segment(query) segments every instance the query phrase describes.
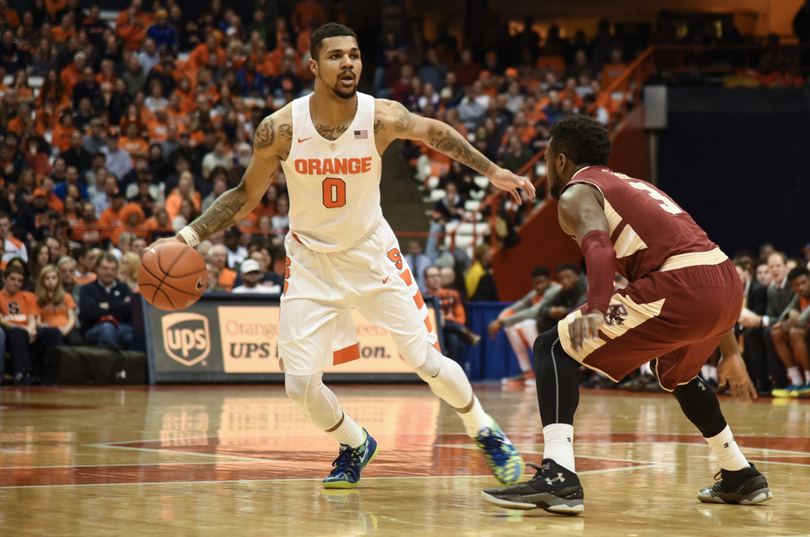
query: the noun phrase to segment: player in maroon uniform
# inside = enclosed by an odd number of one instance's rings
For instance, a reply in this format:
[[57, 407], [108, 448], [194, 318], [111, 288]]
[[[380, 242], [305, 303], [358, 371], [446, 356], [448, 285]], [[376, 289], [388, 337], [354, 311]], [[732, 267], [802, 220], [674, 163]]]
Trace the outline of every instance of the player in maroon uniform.
[[[748, 403], [757, 395], [744, 366], [733, 332], [743, 301], [742, 285], [732, 263], [687, 213], [653, 185], [607, 169], [611, 148], [607, 132], [599, 123], [585, 116], [574, 116], [555, 122], [546, 154], [550, 195], [559, 200], [558, 215], [561, 228], [579, 242], [586, 261], [589, 292], [587, 304], [538, 337], [533, 347], [539, 405], [544, 428], [544, 459], [534, 478], [526, 483], [484, 490], [483, 499], [502, 507], [524, 509], [539, 507], [555, 513], [578, 514], [583, 511], [583, 491], [575, 471], [573, 447], [573, 420], [579, 399], [576, 370], [581, 364], [601, 372], [616, 381], [650, 360], [661, 386], [675, 396], [687, 418], [697, 427], [718, 457], [722, 478], [697, 494], [701, 502], [752, 504], [772, 499], [765, 477], [747, 462], [734, 439], [712, 390], [697, 376], [711, 353], [719, 344], [723, 357], [717, 367], [720, 384], [728, 382], [732, 394]], [[614, 270], [631, 282], [625, 289], [613, 292]]]

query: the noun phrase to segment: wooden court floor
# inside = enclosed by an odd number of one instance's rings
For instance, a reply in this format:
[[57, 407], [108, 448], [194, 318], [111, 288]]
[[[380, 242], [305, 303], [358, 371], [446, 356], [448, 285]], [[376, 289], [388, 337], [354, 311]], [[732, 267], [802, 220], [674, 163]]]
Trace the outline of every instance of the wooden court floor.
[[[334, 386], [345, 409], [379, 441], [381, 451], [356, 490], [327, 492], [319, 486], [337, 452], [335, 443], [300, 417], [280, 386], [255, 386], [2, 389], [0, 395], [0, 535], [163, 536], [462, 536], [553, 535], [638, 537], [645, 536], [793, 536], [810, 534], [810, 404], [806, 401], [761, 401], [747, 407], [724, 398], [722, 406], [745, 454], [767, 475], [775, 498], [763, 506], [747, 507], [700, 504], [694, 496], [701, 487], [711, 484], [718, 468], [708, 447], [680, 412], [670, 395], [637, 395], [613, 391], [583, 391], [575, 439], [578, 469], [585, 489], [585, 513], [570, 519], [539, 511], [504, 511], [481, 501], [480, 490], [495, 485], [483, 459], [464, 434], [459, 419], [423, 385]], [[534, 389], [503, 390], [500, 386], [478, 386], [479, 397], [530, 462], [540, 463], [543, 445]]]

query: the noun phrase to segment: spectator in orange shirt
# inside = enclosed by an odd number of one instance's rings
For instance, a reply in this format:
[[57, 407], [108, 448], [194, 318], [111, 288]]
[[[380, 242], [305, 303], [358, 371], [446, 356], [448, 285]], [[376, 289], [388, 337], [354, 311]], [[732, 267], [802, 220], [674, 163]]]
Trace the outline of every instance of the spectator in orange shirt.
[[256, 70], [262, 74], [265, 78], [277, 75], [276, 67], [268, 51], [267, 45], [262, 41], [258, 46], [256, 54], [250, 57], [256, 62]]
[[[97, 223], [95, 208], [91, 201], [86, 200], [82, 202], [82, 220], [73, 227], [71, 234], [71, 240], [80, 242], [86, 246], [91, 245], [100, 245], [102, 237], [100, 231], [96, 229]], [[77, 283], [84, 285], [77, 277]], [[80, 260], [77, 257], [77, 262]]]
[[140, 49], [146, 37], [146, 30], [152, 23], [152, 17], [141, 10], [142, 4], [141, 0], [133, 0], [131, 7], [125, 11], [121, 12], [117, 18], [115, 27], [116, 31], [121, 38], [125, 49], [136, 51]]
[[22, 135], [26, 121], [31, 118], [31, 106], [26, 103], [20, 103], [18, 106], [18, 112], [16, 116], [7, 123], [6, 130], [15, 133], [18, 137]]
[[60, 76], [62, 83], [63, 83], [66, 95], [72, 95], [74, 86], [83, 79], [83, 71], [87, 64], [87, 54], [83, 51], [78, 51], [74, 56], [73, 62], [63, 69]]
[[168, 138], [168, 131], [170, 124], [169, 116], [165, 107], [162, 107], [155, 110], [155, 119], [147, 126], [149, 141], [150, 144], [158, 143], [162, 142]]
[[49, 15], [51, 20], [56, 20], [57, 13], [66, 7], [66, 0], [45, 0], [45, 6]]
[[[463, 347], [463, 342], [467, 340], [472, 346], [478, 343], [480, 337], [472, 332], [465, 326], [466, 320], [466, 314], [459, 293], [452, 289], [444, 289], [441, 285], [441, 277], [439, 268], [434, 266], [425, 269], [424, 278], [428, 296], [436, 296], [439, 300], [442, 322], [443, 335], [448, 357], [460, 364]], [[437, 324], [440, 322], [437, 317]]]
[[120, 216], [122, 223], [122, 227], [113, 233], [112, 240], [115, 244], [118, 244], [120, 235], [125, 231], [132, 233], [144, 233], [142, 226], [145, 219], [144, 211], [138, 203], [127, 203], [121, 211]]
[[[41, 180], [40, 187], [46, 194], [46, 205], [55, 211], [62, 213], [64, 210], [64, 204], [60, 198], [54, 193], [55, 183], [54, 179], [51, 177], [45, 177]], [[54, 164], [56, 164], [60, 159], [57, 159]], [[64, 164], [63, 159], [62, 162]]]
[[103, 59], [101, 62], [100, 72], [96, 75], [95, 80], [99, 85], [103, 84], [104, 82], [108, 82], [114, 84], [117, 77], [115, 76], [114, 71], [115, 65], [113, 61], [109, 59]]
[[59, 26], [53, 27], [51, 34], [52, 40], [61, 43], [65, 43], [69, 37], [79, 37], [75, 29], [75, 16], [72, 12], [68, 12], [63, 16]]
[[[605, 64], [602, 70], [600, 83], [601, 82], [601, 87], [606, 89], [625, 72], [628, 66], [622, 62], [622, 49], [617, 47], [611, 50], [611, 59], [610, 63]], [[619, 87], [615, 88], [615, 91], [624, 91], [628, 87], [626, 82], [619, 85]]]
[[40, 312], [37, 319], [37, 327], [41, 329], [48, 328], [57, 328], [68, 345], [80, 345], [83, 341], [78, 330], [73, 330], [76, 326], [76, 304], [71, 294], [66, 292], [60, 281], [59, 269], [54, 265], [50, 264], [42, 269], [34, 292]]
[[103, 227], [101, 231], [102, 238], [107, 238], [112, 240], [114, 234], [123, 224], [122, 214], [125, 204], [125, 194], [120, 190], [111, 195], [112, 201], [111, 205], [100, 215], [96, 225]]
[[560, 100], [570, 99], [575, 108], [580, 109], [583, 105], [583, 100], [577, 91], [577, 79], [570, 77], [566, 80], [565, 87], [559, 94]]
[[53, 129], [52, 144], [60, 150], [60, 152], [65, 152], [69, 150], [71, 146], [71, 135], [78, 130], [73, 126], [73, 115], [69, 110], [65, 110], [61, 115], [59, 124]]
[[313, 25], [317, 28], [323, 25], [327, 22], [326, 12], [323, 6], [315, 0], [302, 0], [296, 5], [291, 18], [293, 29], [297, 32], [301, 32]]
[[236, 279], [236, 272], [226, 266], [228, 257], [226, 246], [218, 244], [210, 248], [209, 252], [208, 252], [210, 264], [216, 269], [220, 271], [220, 275], [219, 284], [226, 292], [230, 292], [233, 288], [234, 283]]
[[178, 186], [167, 196], [166, 200], [165, 209], [169, 215], [169, 219], [172, 220], [180, 213], [180, 207], [183, 200], [188, 199], [192, 202], [196, 211], [199, 212], [201, 200], [200, 194], [194, 190], [193, 175], [189, 172], [183, 172], [178, 181]]
[[25, 153], [29, 165], [37, 180], [39, 180], [48, 175], [52, 170], [47, 153], [40, 148], [40, 137], [28, 139]]
[[12, 358], [14, 383], [26, 385], [30, 384], [32, 374], [41, 374], [43, 353], [46, 348], [65, 345], [59, 329], [47, 327], [37, 330], [36, 323], [40, 311], [35, 295], [28, 291], [21, 290], [25, 276], [24, 271], [17, 267], [7, 267], [5, 287], [0, 294], [0, 324], [6, 336], [6, 346]]
[[219, 59], [219, 66], [224, 65], [226, 57], [225, 52], [219, 45], [215, 36], [210, 34], [206, 37], [206, 41], [196, 46], [189, 55], [189, 58], [186, 65], [186, 72], [190, 78], [196, 78], [197, 72], [208, 64], [209, 60], [209, 54], [215, 53]]
[[14, 10], [7, 7], [7, 0], [0, 0], [0, 15], [6, 22], [9, 27], [15, 28], [20, 25], [20, 19], [18, 13]]
[[134, 165], [136, 157], [142, 156], [148, 159], [148, 143], [138, 135], [138, 124], [135, 122], [129, 122], [126, 127], [125, 135], [120, 138], [120, 148], [130, 154]]
[[70, 103], [70, 98], [72, 95], [72, 88], [69, 95], [62, 79], [55, 69], [50, 69], [45, 77], [37, 99], [40, 106], [44, 106], [48, 98], [52, 99], [58, 108], [63, 109], [68, 107]]

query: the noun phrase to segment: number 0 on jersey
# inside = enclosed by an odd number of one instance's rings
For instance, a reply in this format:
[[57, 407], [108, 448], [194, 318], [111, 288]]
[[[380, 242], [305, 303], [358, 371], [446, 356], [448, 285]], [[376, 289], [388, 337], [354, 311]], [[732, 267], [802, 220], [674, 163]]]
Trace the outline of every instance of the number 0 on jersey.
[[346, 202], [346, 183], [342, 178], [328, 177], [323, 182], [323, 205], [327, 208], [337, 208], [345, 206]]

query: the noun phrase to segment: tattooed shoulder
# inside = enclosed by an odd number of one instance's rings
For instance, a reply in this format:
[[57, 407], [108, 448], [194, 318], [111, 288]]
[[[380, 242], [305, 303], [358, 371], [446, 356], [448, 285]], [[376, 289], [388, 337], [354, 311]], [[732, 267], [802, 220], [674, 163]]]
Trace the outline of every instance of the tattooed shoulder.
[[254, 137], [254, 150], [264, 149], [273, 145], [275, 138], [274, 120], [272, 116], [265, 119], [261, 122], [256, 130]]
[[395, 132], [400, 133], [406, 132], [412, 128], [414, 123], [414, 120], [411, 114], [404, 105], [396, 101], [394, 107], [394, 128]]

